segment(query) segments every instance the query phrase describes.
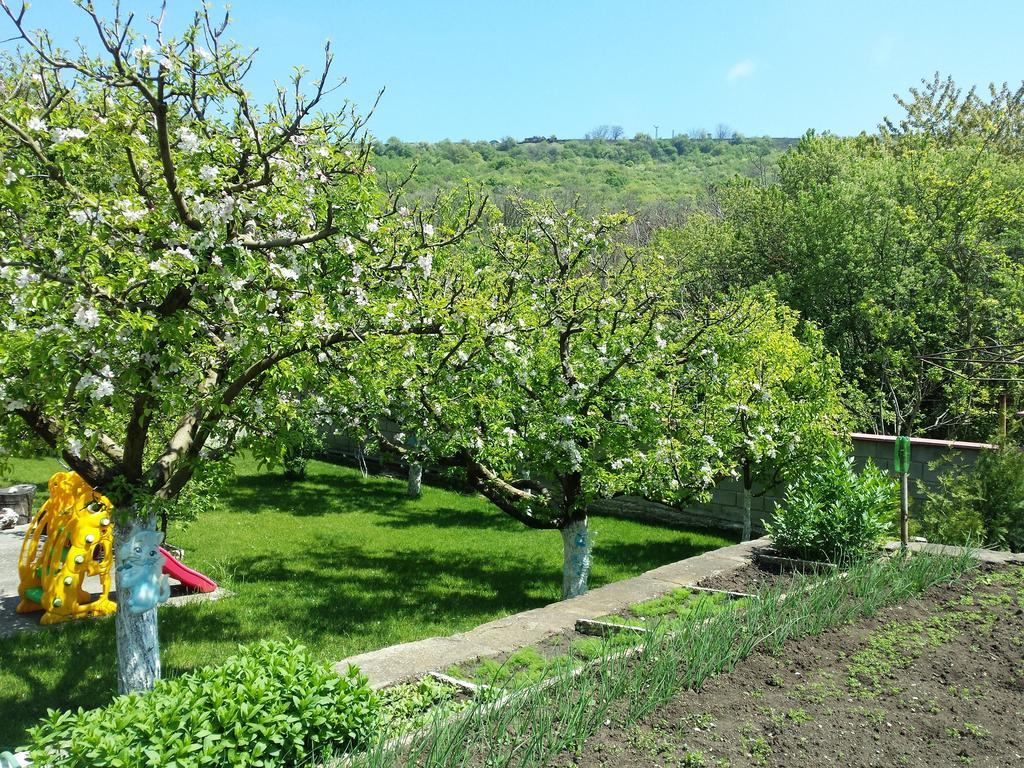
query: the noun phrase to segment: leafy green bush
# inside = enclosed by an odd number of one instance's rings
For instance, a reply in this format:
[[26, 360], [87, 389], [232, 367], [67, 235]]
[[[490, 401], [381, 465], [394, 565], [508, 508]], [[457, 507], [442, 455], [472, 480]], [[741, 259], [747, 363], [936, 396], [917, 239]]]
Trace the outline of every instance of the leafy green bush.
[[786, 556], [837, 562], [855, 558], [860, 553], [882, 543], [889, 533], [897, 514], [899, 500], [897, 482], [870, 463], [858, 474], [840, 445], [828, 449], [791, 483], [766, 528], [777, 549]]
[[343, 677], [315, 662], [303, 647], [269, 640], [244, 649], [219, 666], [205, 668], [178, 678], [159, 681], [153, 691], [119, 696], [104, 708], [63, 712], [54, 710], [30, 731], [32, 764], [73, 768], [145, 768], [218, 766], [244, 766], [261, 767], [295, 765], [311, 760], [326, 750], [364, 742], [376, 726], [379, 703], [364, 677], [353, 667]]
[[980, 543], [991, 546], [1005, 547], [1015, 551], [1024, 551], [1024, 450], [1012, 440], [1003, 440], [996, 450], [984, 451], [972, 466], [947, 461], [948, 469], [939, 476], [937, 487], [931, 489], [919, 483], [919, 488], [926, 495], [920, 515], [915, 515], [920, 533], [930, 540], [952, 544]]

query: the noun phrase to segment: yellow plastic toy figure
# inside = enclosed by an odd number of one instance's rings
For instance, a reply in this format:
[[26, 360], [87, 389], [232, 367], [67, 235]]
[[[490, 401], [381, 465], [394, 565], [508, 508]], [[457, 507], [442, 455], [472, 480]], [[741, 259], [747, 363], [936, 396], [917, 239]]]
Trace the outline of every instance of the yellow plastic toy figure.
[[[98, 493], [75, 472], [61, 472], [53, 475], [48, 482], [50, 496], [31, 521], [22, 546], [19, 561], [20, 579], [18, 613], [28, 613], [44, 609], [41, 624], [47, 625], [77, 618], [109, 615], [116, 612], [116, 603], [109, 598], [113, 560], [113, 539], [112, 504], [106, 497]], [[96, 600], [82, 587], [86, 576], [99, 576], [102, 593]], [[46, 539], [40, 548], [41, 537], [45, 534]]]

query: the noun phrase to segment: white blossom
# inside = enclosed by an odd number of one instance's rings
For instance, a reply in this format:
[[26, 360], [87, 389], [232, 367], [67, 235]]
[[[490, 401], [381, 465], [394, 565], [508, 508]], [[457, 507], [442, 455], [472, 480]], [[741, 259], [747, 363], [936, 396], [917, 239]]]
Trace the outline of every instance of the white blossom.
[[97, 309], [90, 304], [84, 303], [80, 303], [77, 308], [73, 320], [76, 325], [84, 329], [96, 328], [99, 324], [99, 315]]
[[300, 274], [295, 270], [281, 265], [271, 261], [269, 268], [272, 273], [283, 279], [292, 280], [297, 280]]
[[36, 117], [31, 117], [27, 122], [27, 126], [30, 130], [35, 131], [45, 131], [47, 128], [45, 121], [40, 118]]
[[177, 129], [176, 133], [179, 140], [179, 148], [186, 153], [193, 153], [199, 150], [200, 141], [198, 136], [191, 131], [188, 127], [182, 126]]
[[84, 131], [78, 128], [54, 128], [51, 135], [54, 144], [58, 144], [68, 140], [86, 138], [88, 134]]
[[432, 270], [433, 257], [431, 253], [425, 252], [418, 257], [417, 262], [425, 277], [429, 277]]
[[22, 268], [17, 274], [15, 278], [15, 285], [20, 289], [27, 287], [30, 283], [39, 281], [39, 276], [31, 272], [26, 268]]

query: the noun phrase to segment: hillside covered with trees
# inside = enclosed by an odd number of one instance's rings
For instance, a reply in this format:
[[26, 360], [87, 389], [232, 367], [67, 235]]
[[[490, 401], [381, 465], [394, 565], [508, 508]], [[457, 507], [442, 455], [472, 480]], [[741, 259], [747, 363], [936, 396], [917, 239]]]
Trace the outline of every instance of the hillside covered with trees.
[[533, 198], [553, 197], [556, 202], [580, 202], [586, 209], [601, 210], [658, 208], [692, 203], [709, 185], [720, 184], [738, 176], [757, 178], [768, 172], [781, 152], [795, 143], [796, 139], [744, 138], [721, 130], [722, 138], [700, 133], [657, 139], [642, 133], [631, 139], [615, 138], [617, 130], [603, 126], [591, 132], [586, 139], [560, 140], [554, 137], [532, 137], [520, 142], [508, 137], [500, 141], [408, 143], [392, 138], [375, 145], [376, 164], [381, 173], [397, 181], [412, 174], [406, 189], [415, 197], [423, 197], [463, 184], [482, 185], [488, 194], [500, 201], [511, 193]]

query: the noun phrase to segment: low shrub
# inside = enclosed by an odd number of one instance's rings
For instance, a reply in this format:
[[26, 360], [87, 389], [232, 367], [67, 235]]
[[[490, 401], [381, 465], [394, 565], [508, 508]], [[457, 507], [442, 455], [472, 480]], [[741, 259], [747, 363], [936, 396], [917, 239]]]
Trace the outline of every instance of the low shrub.
[[[915, 517], [919, 532], [930, 540], [951, 544], [983, 544], [1024, 552], [1024, 449], [1012, 439], [1003, 439], [996, 450], [984, 451], [973, 465], [957, 463], [955, 459], [945, 461], [947, 469], [940, 474], [935, 489], [919, 483], [919, 488], [925, 495], [922, 509]], [[938, 469], [939, 463], [932, 463], [931, 468]]]
[[772, 520], [765, 526], [779, 552], [790, 557], [837, 562], [849, 560], [882, 543], [891, 532], [899, 506], [898, 483], [870, 462], [859, 474], [841, 447], [837, 446], [827, 450], [790, 484], [781, 503], [777, 505]]
[[270, 767], [310, 762], [325, 752], [364, 743], [376, 728], [379, 704], [365, 677], [352, 667], [344, 677], [313, 661], [304, 647], [266, 640], [240, 651], [221, 665], [201, 669], [178, 678], [159, 681], [152, 691], [119, 696], [106, 706], [92, 710], [52, 711], [30, 733], [33, 765], [75, 768], [142, 768], [226, 766]]

